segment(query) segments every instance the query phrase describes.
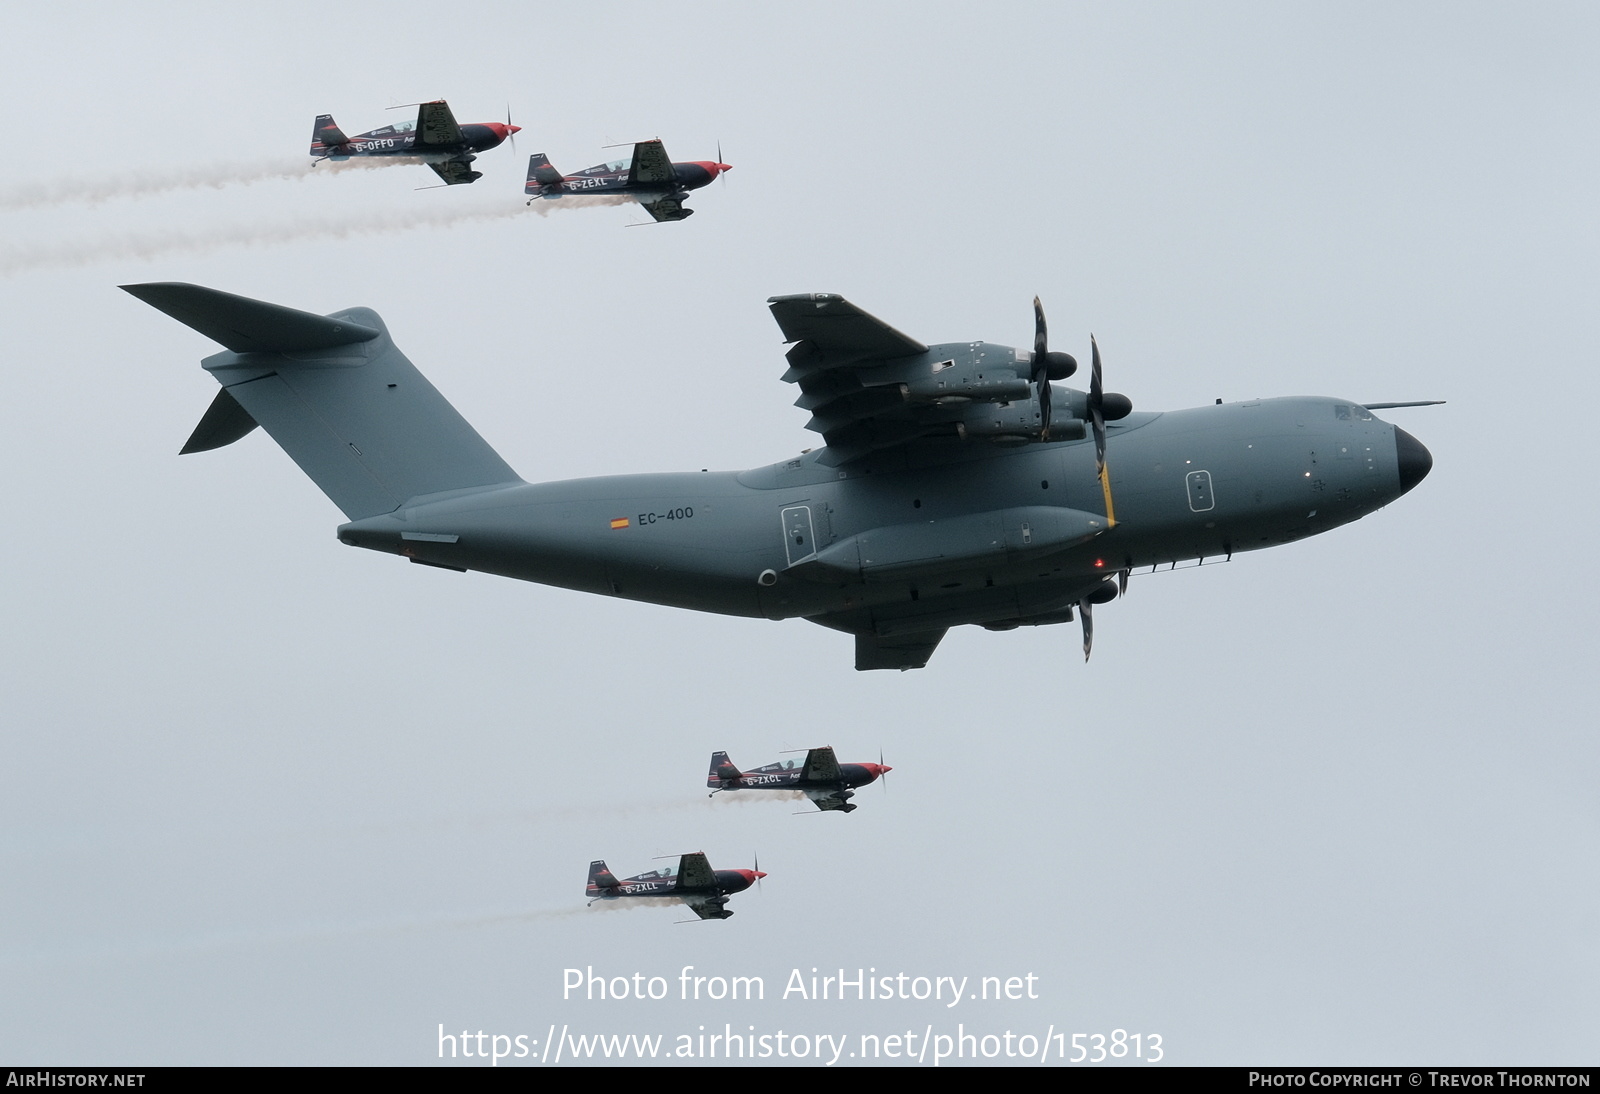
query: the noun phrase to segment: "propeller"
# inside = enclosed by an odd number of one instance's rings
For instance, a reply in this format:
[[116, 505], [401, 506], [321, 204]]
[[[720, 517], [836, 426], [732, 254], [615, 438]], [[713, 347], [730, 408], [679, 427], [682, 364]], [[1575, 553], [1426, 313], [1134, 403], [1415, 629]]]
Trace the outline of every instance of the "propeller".
[[1132, 412], [1132, 402], [1124, 395], [1104, 392], [1102, 382], [1102, 365], [1097, 343], [1091, 333], [1092, 360], [1090, 389], [1087, 401], [1087, 410], [1094, 439], [1097, 471], [1103, 493], [1108, 526], [1116, 524], [1106, 464], [1106, 437], [1105, 422], [1119, 420]]
[[879, 766], [881, 770], [879, 774], [879, 780], [886, 796], [887, 790], [887, 774], [890, 769], [884, 762], [884, 757], [883, 750], [880, 746], [880, 753]]
[[756, 876], [756, 884], [759, 892], [764, 892], [763, 883], [764, 874], [759, 867], [759, 853], [753, 855], [754, 860], [753, 871]]
[[512, 124], [512, 119], [511, 108], [508, 102], [507, 111], [507, 120], [506, 125], [513, 158], [517, 158], [517, 153], [515, 135], [519, 128]]
[[1069, 354], [1049, 351], [1046, 320], [1040, 299], [1036, 296], [1033, 301], [1035, 324], [1034, 347], [1030, 358], [1031, 380], [1036, 386], [1041, 416], [1041, 440], [1049, 441], [1052, 413], [1050, 381], [1069, 378], [1076, 371], [1077, 361]]
[[1089, 658], [1093, 642], [1093, 604], [1106, 603], [1120, 595], [1120, 585], [1108, 577], [1097, 586], [1079, 599], [1077, 606], [1081, 620], [1083, 635], [1083, 648], [1086, 662]]

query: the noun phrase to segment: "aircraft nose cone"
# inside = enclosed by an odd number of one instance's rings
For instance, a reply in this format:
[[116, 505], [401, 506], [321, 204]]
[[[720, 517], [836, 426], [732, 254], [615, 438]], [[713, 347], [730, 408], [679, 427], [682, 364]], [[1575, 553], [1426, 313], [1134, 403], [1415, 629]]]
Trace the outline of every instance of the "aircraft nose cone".
[[507, 125], [506, 127], [508, 134], [514, 134], [521, 131], [522, 127], [514, 125]]
[[732, 170], [732, 165], [724, 163], [718, 163], [717, 166], [719, 172], [726, 172]]
[[1402, 493], [1409, 491], [1429, 473], [1433, 465], [1432, 456], [1428, 449], [1407, 432], [1396, 426], [1394, 429], [1399, 477]]

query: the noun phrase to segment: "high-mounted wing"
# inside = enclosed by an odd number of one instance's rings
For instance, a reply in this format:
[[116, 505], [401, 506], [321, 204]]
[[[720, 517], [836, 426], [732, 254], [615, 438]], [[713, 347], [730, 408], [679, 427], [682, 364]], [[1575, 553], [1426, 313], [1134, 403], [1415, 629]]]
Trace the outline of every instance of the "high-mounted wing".
[[823, 434], [828, 447], [818, 459], [833, 466], [921, 436], [924, 428], [905, 416], [905, 398], [900, 383], [875, 384], [862, 374], [880, 370], [891, 361], [914, 362], [928, 354], [928, 347], [851, 304], [840, 296], [829, 294], [804, 294], [769, 298], [769, 306], [787, 341], [794, 343], [787, 356], [790, 366], [783, 379], [800, 385], [802, 394], [795, 404], [813, 412], [807, 427]]
[[439, 162], [430, 162], [426, 164], [448, 185], [465, 184], [470, 183], [481, 177], [481, 173], [472, 169], [468, 161], [456, 159]]
[[[879, 452], [927, 440], [949, 441], [980, 439], [1020, 442], [1044, 440], [1045, 425], [1028, 352], [978, 341], [926, 346], [834, 294], [805, 294], [769, 298], [769, 305], [791, 347], [786, 356], [790, 366], [783, 379], [801, 388], [796, 404], [812, 413], [806, 428], [822, 434], [828, 446], [816, 457], [823, 465], [838, 466]], [[1083, 436], [1081, 421], [1065, 421], [1051, 427], [1050, 439], [1068, 440]]]
[[669, 184], [676, 182], [676, 173], [661, 141], [658, 139], [636, 143], [628, 180], [629, 185]]
[[[789, 353], [790, 365], [810, 369], [839, 369], [858, 365], [864, 361], [889, 359], [927, 352], [928, 347], [858, 308], [840, 296], [829, 294], [802, 294], [769, 298], [769, 306], [787, 342], [798, 343]], [[803, 367], [795, 358], [803, 359]]]
[[807, 781], [826, 782], [838, 782], [840, 778], [840, 769], [833, 749], [829, 746], [809, 749], [802, 772], [802, 778]]
[[677, 888], [681, 890], [711, 890], [714, 894], [717, 884], [715, 874], [703, 852], [682, 854], [677, 875]]
[[459, 147], [464, 143], [461, 131], [446, 102], [440, 100], [420, 104], [417, 122], [417, 148]]

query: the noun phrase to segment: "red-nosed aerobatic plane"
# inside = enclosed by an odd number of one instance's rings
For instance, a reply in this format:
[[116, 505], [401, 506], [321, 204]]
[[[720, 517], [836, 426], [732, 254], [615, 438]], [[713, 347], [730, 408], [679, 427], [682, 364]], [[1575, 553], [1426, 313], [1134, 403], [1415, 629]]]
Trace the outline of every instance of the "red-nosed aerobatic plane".
[[733, 914], [726, 906], [729, 895], [744, 891], [767, 874], [758, 869], [712, 870], [704, 852], [682, 854], [677, 868], [667, 867], [618, 881], [602, 859], [591, 863], [586, 890], [590, 902], [622, 898], [664, 898], [681, 900], [702, 919], [726, 919]]
[[521, 129], [508, 121], [458, 125], [445, 100], [419, 103], [416, 122], [406, 121], [347, 138], [330, 115], [317, 116], [309, 154], [318, 159], [344, 160], [354, 157], [395, 157], [423, 161], [448, 185], [471, 183], [481, 177], [481, 173], [470, 168], [476, 153], [495, 148]]
[[657, 222], [684, 220], [695, 212], [683, 205], [690, 190], [704, 187], [732, 166], [719, 161], [671, 162], [661, 140], [636, 142], [631, 160], [617, 160], [598, 165], [569, 176], [552, 167], [545, 153], [531, 155], [525, 189], [530, 206], [535, 199], [588, 195], [604, 196], [617, 195], [630, 197], [638, 201]]
[[783, 760], [744, 772], [731, 762], [726, 752], [713, 752], [706, 784], [714, 793], [730, 790], [799, 790], [823, 811], [851, 812], [858, 807], [847, 800], [854, 795], [854, 788], [872, 783], [893, 768], [880, 763], [839, 764], [832, 748], [826, 746], [808, 750], [803, 761], [797, 758]]

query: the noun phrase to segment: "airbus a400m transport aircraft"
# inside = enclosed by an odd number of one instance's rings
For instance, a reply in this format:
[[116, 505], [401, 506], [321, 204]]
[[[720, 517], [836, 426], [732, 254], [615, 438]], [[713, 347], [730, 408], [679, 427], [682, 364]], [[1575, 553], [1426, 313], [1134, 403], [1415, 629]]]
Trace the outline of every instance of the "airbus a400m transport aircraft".
[[221, 448], [261, 425], [349, 518], [336, 532], [341, 542], [452, 570], [476, 570], [583, 591], [730, 615], [805, 619], [855, 635], [857, 669], [922, 668], [950, 626], [973, 624], [996, 630], [1081, 620], [1088, 654], [1093, 606], [1116, 598], [1130, 571], [1290, 543], [1358, 519], [1409, 491], [1431, 470], [1432, 457], [1417, 439], [1372, 415], [1373, 407], [1330, 397], [1277, 398], [1151, 413], [1101, 389], [1098, 349], [1089, 392], [1052, 386], [1077, 368], [1069, 354], [1049, 352], [1040, 309], [1031, 352], [974, 340], [927, 346], [831, 294], [774, 297], [769, 305], [791, 347], [787, 374], [825, 447], [743, 472], [646, 474], [531, 484], [518, 476], [397, 349], [376, 312], [356, 307], [323, 317], [186, 283], [127, 285], [126, 290], [228, 348], [201, 363], [223, 386], [182, 451]]

